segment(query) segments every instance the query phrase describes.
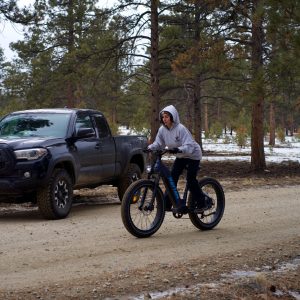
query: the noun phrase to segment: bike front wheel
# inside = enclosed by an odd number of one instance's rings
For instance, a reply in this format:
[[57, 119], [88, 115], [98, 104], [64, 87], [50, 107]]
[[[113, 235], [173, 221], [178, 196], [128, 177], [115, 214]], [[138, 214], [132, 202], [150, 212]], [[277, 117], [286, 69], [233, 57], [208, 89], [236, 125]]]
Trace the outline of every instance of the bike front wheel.
[[152, 235], [160, 228], [165, 216], [165, 208], [162, 190], [158, 187], [156, 187], [154, 182], [150, 180], [142, 179], [131, 184], [125, 193], [122, 200], [121, 207], [121, 214], [123, 223], [126, 229], [133, 235], [139, 238], [144, 238]]
[[[222, 219], [225, 207], [225, 197], [223, 189], [221, 185], [218, 181], [213, 178], [205, 178], [199, 181], [199, 185], [205, 195], [206, 194], [211, 200], [210, 208], [204, 211], [197, 212], [197, 208], [193, 209], [189, 212], [189, 217], [194, 226], [202, 230], [209, 230], [214, 228]], [[190, 208], [195, 206], [195, 205], [190, 192], [188, 199], [188, 205]]]

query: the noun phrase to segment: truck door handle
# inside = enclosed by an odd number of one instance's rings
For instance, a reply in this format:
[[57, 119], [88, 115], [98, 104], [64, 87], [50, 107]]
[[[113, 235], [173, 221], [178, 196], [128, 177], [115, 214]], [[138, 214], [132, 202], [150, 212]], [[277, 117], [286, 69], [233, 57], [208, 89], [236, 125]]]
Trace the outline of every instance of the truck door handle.
[[101, 143], [97, 143], [95, 146], [95, 149], [101, 149], [102, 147]]

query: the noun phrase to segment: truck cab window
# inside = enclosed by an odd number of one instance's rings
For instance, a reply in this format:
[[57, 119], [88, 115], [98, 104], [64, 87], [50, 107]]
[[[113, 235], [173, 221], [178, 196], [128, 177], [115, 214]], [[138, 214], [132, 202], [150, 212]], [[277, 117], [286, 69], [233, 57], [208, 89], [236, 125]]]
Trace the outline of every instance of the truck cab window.
[[78, 116], [76, 122], [76, 130], [80, 128], [93, 128], [93, 126], [91, 120], [89, 116]]
[[75, 127], [76, 128], [76, 132], [77, 132], [79, 128], [94, 128], [92, 121], [90, 117], [91, 116], [85, 115], [87, 116], [80, 115], [78, 116], [77, 117]]
[[95, 116], [94, 117], [95, 122], [97, 133], [98, 131], [98, 136], [101, 138], [110, 136], [110, 131], [105, 120], [103, 116], [97, 115]]

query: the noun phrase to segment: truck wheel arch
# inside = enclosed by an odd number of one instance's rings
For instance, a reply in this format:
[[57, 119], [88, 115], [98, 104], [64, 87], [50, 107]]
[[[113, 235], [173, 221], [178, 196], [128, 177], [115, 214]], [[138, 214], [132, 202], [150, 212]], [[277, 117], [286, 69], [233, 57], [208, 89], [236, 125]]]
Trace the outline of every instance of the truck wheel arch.
[[49, 171], [50, 172], [48, 176], [48, 177], [52, 175], [56, 168], [57, 169], [64, 169], [69, 175], [72, 181], [72, 184], [75, 185], [76, 181], [76, 179], [77, 175], [76, 175], [74, 167], [72, 162], [70, 161], [59, 161], [58, 163], [57, 161]]
[[136, 164], [140, 169], [142, 173], [144, 172], [145, 168], [145, 162], [143, 156], [141, 154], [137, 154], [133, 156], [130, 160], [129, 164]]
[[135, 163], [130, 163], [127, 169], [127, 170], [119, 180], [117, 186], [119, 200], [122, 201], [123, 196], [130, 185], [130, 184], [136, 180], [140, 179], [142, 176], [142, 171], [139, 165]]

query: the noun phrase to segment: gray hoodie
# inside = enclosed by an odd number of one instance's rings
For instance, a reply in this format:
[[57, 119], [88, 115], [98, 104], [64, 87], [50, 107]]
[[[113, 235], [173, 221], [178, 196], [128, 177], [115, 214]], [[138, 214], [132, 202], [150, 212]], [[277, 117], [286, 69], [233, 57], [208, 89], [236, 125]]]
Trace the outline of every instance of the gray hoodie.
[[166, 146], [170, 149], [174, 148], [178, 148], [183, 152], [177, 154], [176, 157], [181, 158], [189, 158], [195, 160], [201, 160], [202, 156], [201, 148], [197, 142], [193, 138], [189, 130], [185, 126], [181, 124], [179, 119], [179, 115], [176, 109], [173, 105], [169, 105], [163, 109], [160, 113], [160, 118], [163, 111], [167, 112], [171, 114], [173, 118], [173, 124], [172, 128], [168, 129], [164, 124], [159, 129], [154, 142], [147, 147], [152, 150], [164, 149]]

